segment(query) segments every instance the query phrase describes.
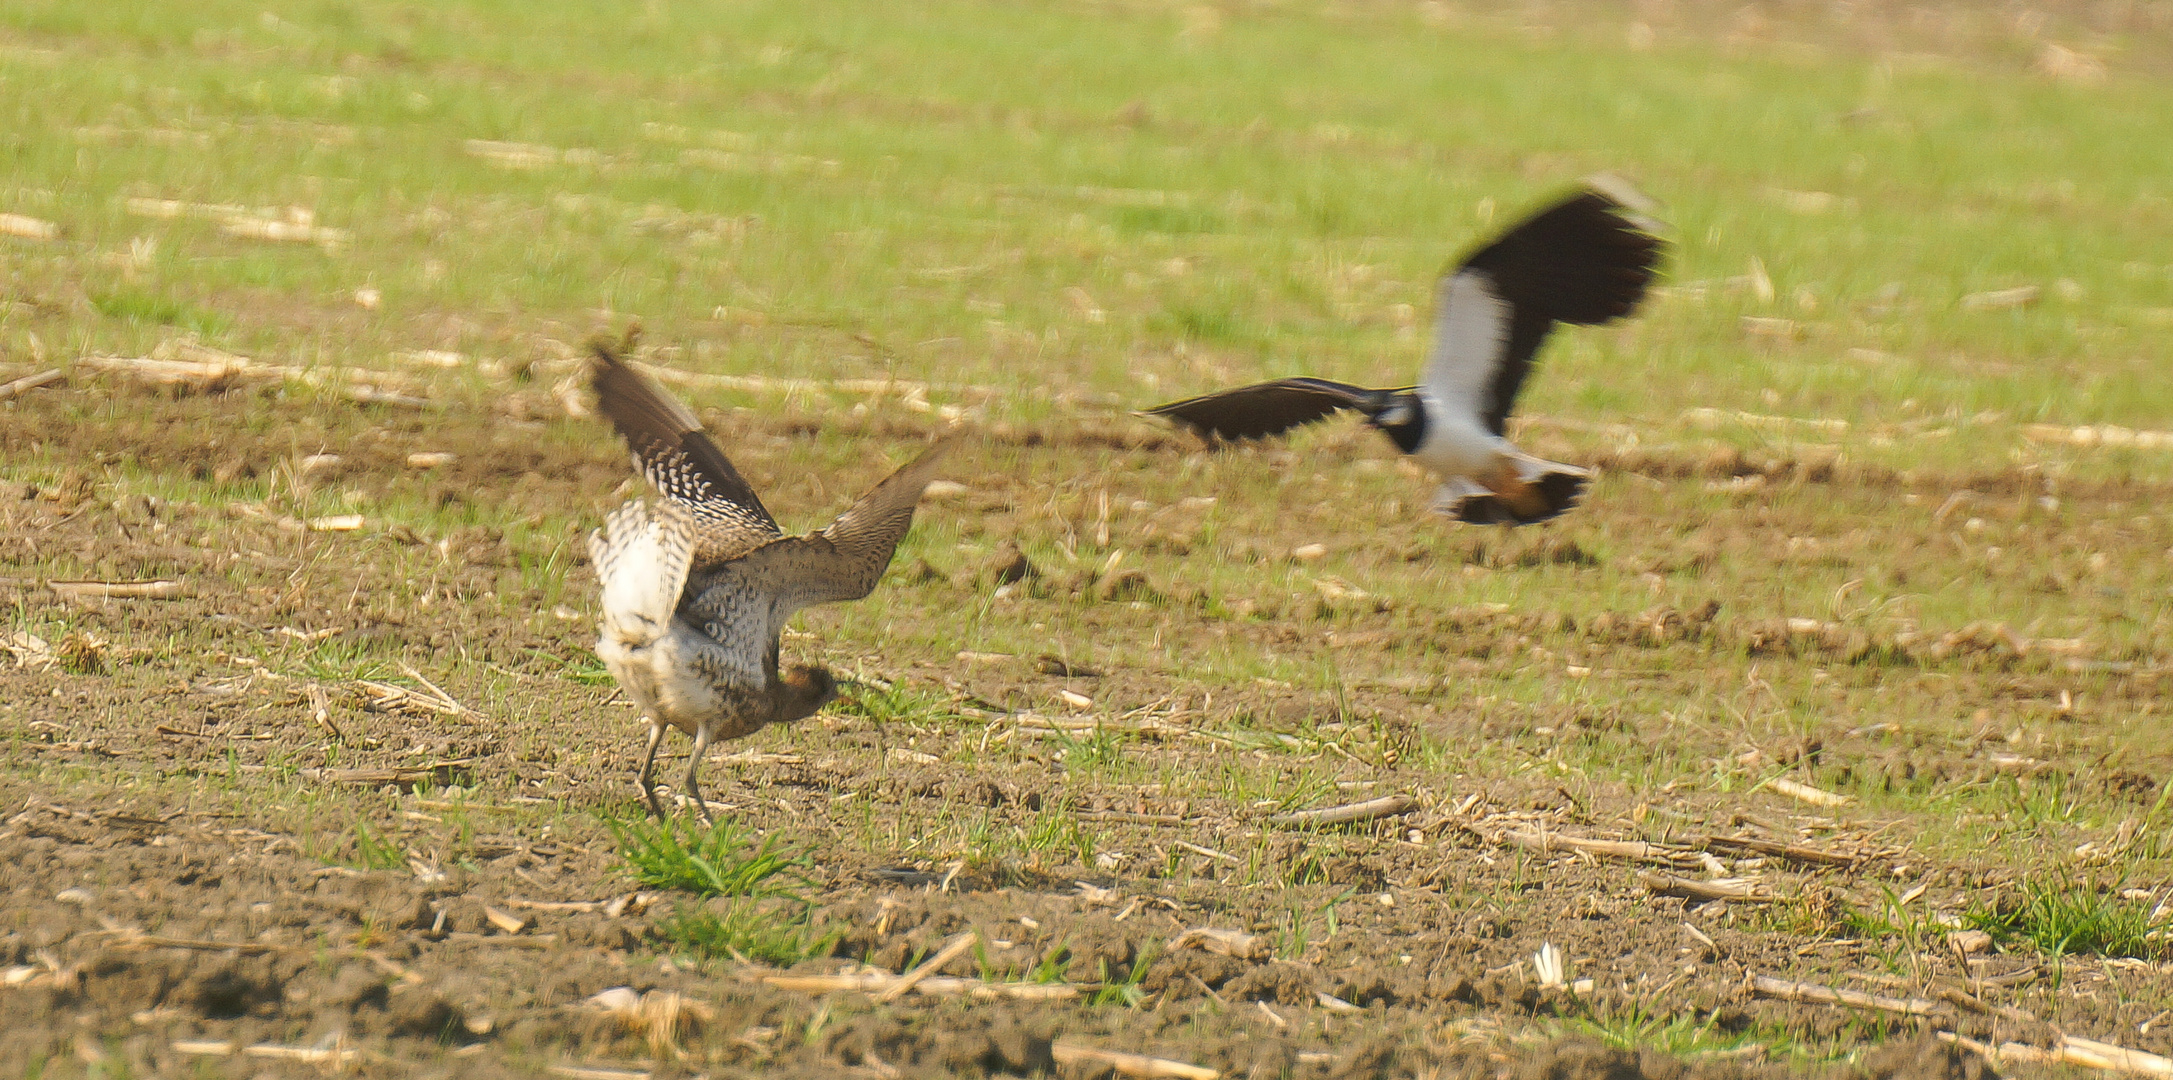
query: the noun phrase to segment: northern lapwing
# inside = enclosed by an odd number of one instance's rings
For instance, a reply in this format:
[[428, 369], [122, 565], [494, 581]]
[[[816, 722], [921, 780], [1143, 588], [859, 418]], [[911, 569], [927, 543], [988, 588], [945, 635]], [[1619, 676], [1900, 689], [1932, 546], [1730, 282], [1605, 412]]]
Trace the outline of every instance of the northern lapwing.
[[1655, 275], [1665, 247], [1631, 207], [1643, 198], [1610, 181], [1580, 190], [1533, 214], [1468, 256], [1437, 283], [1433, 345], [1419, 386], [1375, 389], [1304, 377], [1277, 380], [1162, 405], [1145, 413], [1168, 418], [1215, 444], [1273, 436], [1348, 409], [1359, 413], [1403, 452], [1442, 479], [1432, 509], [1469, 523], [1521, 525], [1552, 519], [1575, 505], [1592, 475], [1589, 470], [1528, 455], [1504, 438], [1505, 424], [1542, 344], [1556, 323], [1596, 325], [1624, 318], [1637, 308]]

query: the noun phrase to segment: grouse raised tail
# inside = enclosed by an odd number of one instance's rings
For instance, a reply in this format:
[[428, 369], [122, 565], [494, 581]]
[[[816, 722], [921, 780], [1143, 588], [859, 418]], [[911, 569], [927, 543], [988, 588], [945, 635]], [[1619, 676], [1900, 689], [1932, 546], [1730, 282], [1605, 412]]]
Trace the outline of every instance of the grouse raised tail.
[[821, 666], [798, 665], [780, 671], [779, 633], [793, 613], [811, 605], [864, 598], [886, 569], [948, 442], [939, 442], [877, 485], [820, 532], [787, 538], [749, 485], [688, 410], [645, 380], [605, 344], [596, 343], [591, 377], [602, 411], [630, 447], [637, 468], [664, 498], [653, 505], [634, 499], [612, 513], [588, 541], [591, 561], [602, 587], [599, 657], [648, 722], [649, 732], [638, 781], [651, 813], [664, 817], [651, 773], [666, 724], [694, 739], [682, 793], [708, 819], [696, 777], [709, 744], [812, 715], [836, 696], [836, 679]]
[[1187, 399], [1146, 411], [1167, 418], [1217, 444], [1272, 436], [1350, 409], [1443, 480], [1432, 509], [1470, 523], [1519, 525], [1552, 519], [1575, 505], [1592, 475], [1586, 469], [1533, 457], [1507, 441], [1504, 426], [1541, 345], [1555, 323], [1602, 325], [1633, 313], [1655, 275], [1665, 246], [1624, 205], [1639, 198], [1625, 190], [1621, 200], [1595, 187], [1579, 191], [1534, 214], [1461, 261], [1437, 284], [1434, 340], [1420, 386], [1376, 390], [1316, 378], [1289, 378]]

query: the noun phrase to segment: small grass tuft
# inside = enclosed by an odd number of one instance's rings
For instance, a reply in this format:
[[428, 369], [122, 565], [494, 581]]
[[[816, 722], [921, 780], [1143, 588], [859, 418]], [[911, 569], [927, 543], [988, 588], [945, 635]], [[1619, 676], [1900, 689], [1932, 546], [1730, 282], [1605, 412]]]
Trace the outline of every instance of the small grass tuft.
[[1123, 980], [1111, 980], [1108, 962], [1104, 959], [1100, 965], [1100, 987], [1092, 996], [1090, 1003], [1097, 1007], [1118, 1005], [1137, 1008], [1146, 996], [1140, 985], [1154, 958], [1153, 947], [1151, 943], [1135, 956]]
[[359, 869], [382, 870], [393, 870], [405, 868], [407, 864], [404, 854], [391, 844], [379, 839], [364, 822], [357, 821], [351, 831], [355, 838], [356, 857], [349, 865]]
[[1767, 1058], [1792, 1056], [1804, 1052], [1792, 1035], [1783, 1030], [1726, 1030], [1715, 1016], [1699, 1017], [1690, 1013], [1666, 1014], [1635, 1007], [1617, 1013], [1569, 1018], [1558, 1026], [1563, 1034], [1585, 1034], [1617, 1048], [1634, 1051], [1652, 1049], [1680, 1057], [1715, 1054], [1730, 1055], [1745, 1052], [1749, 1047], [1760, 1047]]
[[642, 819], [607, 822], [633, 877], [643, 885], [688, 891], [703, 897], [798, 897], [798, 891], [787, 886], [787, 881], [805, 882], [806, 858], [784, 853], [775, 834], [754, 845], [747, 831], [729, 820], [706, 825], [688, 815], [658, 823]]
[[1966, 922], [2002, 941], [2025, 940], [2052, 956], [2081, 954], [2152, 959], [2173, 953], [2173, 918], [2157, 914], [2149, 902], [2121, 899], [2117, 885], [2101, 887], [2093, 883], [2060, 882], [2047, 877], [2032, 877], [2021, 883], [2019, 902], [2012, 895], [1965, 913]]
[[858, 715], [882, 724], [901, 723], [937, 724], [957, 718], [958, 714], [946, 697], [913, 689], [902, 684], [894, 684], [885, 689], [864, 683], [850, 683], [832, 708], [846, 715]]
[[1123, 736], [1106, 728], [1099, 727], [1077, 739], [1061, 731], [1056, 733], [1059, 754], [1068, 772], [1089, 775], [1115, 772], [1124, 765]]
[[768, 908], [751, 900], [726, 905], [722, 911], [706, 908], [682, 910], [659, 924], [659, 932], [677, 947], [707, 959], [725, 958], [788, 967], [807, 959], [829, 955], [843, 935], [843, 929], [818, 927], [811, 908], [801, 904], [797, 913]]
[[570, 657], [562, 656], [544, 649], [532, 648], [527, 650], [527, 654], [536, 660], [537, 664], [558, 677], [585, 686], [613, 686], [614, 680], [606, 667], [591, 654], [583, 652]]
[[135, 291], [95, 293], [89, 298], [94, 308], [107, 317], [136, 324], [168, 325], [207, 336], [213, 336], [223, 332], [231, 325], [231, 320], [222, 314], [197, 308], [177, 300]]

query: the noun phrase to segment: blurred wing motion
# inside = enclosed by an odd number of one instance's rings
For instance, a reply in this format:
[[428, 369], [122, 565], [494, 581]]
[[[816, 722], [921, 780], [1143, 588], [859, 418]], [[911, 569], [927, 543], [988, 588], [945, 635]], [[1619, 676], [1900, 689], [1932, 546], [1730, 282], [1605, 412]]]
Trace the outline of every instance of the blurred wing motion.
[[656, 388], [618, 356], [609, 345], [593, 341], [592, 383], [602, 411], [630, 447], [636, 467], [662, 495], [690, 511], [696, 532], [695, 566], [707, 566], [728, 560], [781, 535], [777, 525], [752, 488], [708, 435], [691, 411]]
[[1500, 436], [1537, 352], [1556, 322], [1589, 325], [1611, 322], [1633, 312], [1649, 289], [1665, 246], [1619, 200], [1597, 190], [1583, 190], [1531, 216], [1468, 257], [1438, 284], [1435, 338], [1424, 377], [1424, 389], [1439, 405], [1477, 417], [1487, 430]]
[[1213, 393], [1144, 410], [1143, 415], [1164, 417], [1213, 443], [1270, 437], [1321, 420], [1345, 409], [1377, 414], [1399, 390], [1379, 390], [1308, 377], [1294, 377]]
[[799, 609], [818, 604], [863, 598], [873, 590], [891, 561], [895, 548], [910, 526], [920, 498], [952, 441], [940, 441], [874, 487], [820, 532], [774, 540], [738, 560], [746, 579], [757, 582], [773, 598], [778, 623]]

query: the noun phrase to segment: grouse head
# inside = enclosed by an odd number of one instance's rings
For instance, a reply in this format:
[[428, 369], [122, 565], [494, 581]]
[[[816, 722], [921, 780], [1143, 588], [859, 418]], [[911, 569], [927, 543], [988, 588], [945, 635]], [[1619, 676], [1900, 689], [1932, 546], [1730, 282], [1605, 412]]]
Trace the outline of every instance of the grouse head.
[[825, 667], [810, 665], [795, 665], [780, 675], [782, 705], [780, 721], [788, 722], [812, 716], [838, 696], [836, 679]]

